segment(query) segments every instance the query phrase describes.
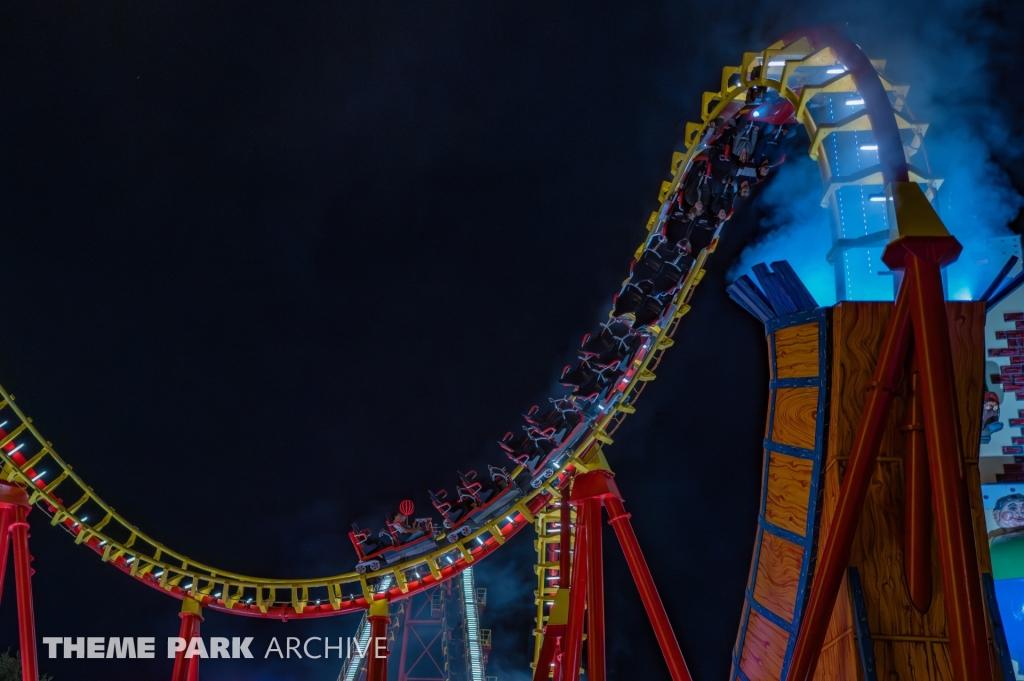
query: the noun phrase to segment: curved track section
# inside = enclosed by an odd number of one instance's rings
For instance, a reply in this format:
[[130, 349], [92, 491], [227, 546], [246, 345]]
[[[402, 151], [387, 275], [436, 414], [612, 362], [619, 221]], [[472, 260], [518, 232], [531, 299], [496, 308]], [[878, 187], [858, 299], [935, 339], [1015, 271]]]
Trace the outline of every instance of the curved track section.
[[[100, 559], [131, 577], [176, 598], [194, 597], [206, 608], [247, 616], [284, 619], [330, 616], [366, 609], [372, 600], [394, 599], [430, 588], [497, 550], [507, 539], [529, 525], [559, 497], [558, 488], [572, 471], [586, 471], [636, 402], [646, 383], [656, 378], [654, 372], [682, 317], [690, 310], [689, 300], [718, 241], [722, 220], [703, 249], [690, 257], [689, 267], [640, 321], [641, 312], [623, 314], [611, 321], [629, 326], [632, 343], [626, 356], [618, 358], [614, 378], [586, 397], [581, 391], [569, 398], [581, 419], [572, 432], [551, 443], [537, 471], [532, 463], [518, 466], [508, 477], [518, 492], [487, 520], [461, 532], [436, 535], [425, 552], [401, 556], [379, 567], [310, 579], [261, 578], [208, 566], [166, 546], [133, 525], [94, 492], [72, 469], [17, 406], [12, 395], [0, 388], [0, 475], [30, 490], [31, 501], [78, 543], [96, 553]], [[686, 124], [686, 150], [673, 154], [669, 180], [663, 183], [659, 197], [660, 207], [647, 222], [648, 235], [637, 251], [634, 268], [663, 238], [666, 222], [695, 160], [722, 128], [723, 121], [764, 111], [779, 122], [800, 122], [811, 140], [810, 156], [819, 160], [827, 187], [828, 162], [822, 162], [825, 136], [842, 129], [872, 129], [888, 150], [910, 124], [890, 113], [892, 86], [880, 78], [860, 50], [834, 30], [827, 28], [796, 33], [760, 52], [745, 53], [741, 66], [723, 69], [721, 92], [704, 94], [701, 123]], [[843, 121], [818, 124], [807, 107], [815, 96], [825, 93], [858, 91], [869, 104]], [[886, 180], [906, 178], [907, 168], [898, 151], [885, 153], [881, 168]], [[394, 586], [379, 589], [384, 578]]]

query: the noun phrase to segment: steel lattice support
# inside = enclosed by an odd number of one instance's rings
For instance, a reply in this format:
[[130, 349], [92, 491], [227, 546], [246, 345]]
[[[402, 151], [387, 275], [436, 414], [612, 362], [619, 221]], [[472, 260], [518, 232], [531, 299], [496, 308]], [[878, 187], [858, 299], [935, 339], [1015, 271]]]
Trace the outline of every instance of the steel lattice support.
[[398, 620], [398, 627], [401, 638], [398, 660], [398, 681], [446, 681], [442, 643], [444, 624], [441, 616], [440, 587], [415, 596], [403, 602]]

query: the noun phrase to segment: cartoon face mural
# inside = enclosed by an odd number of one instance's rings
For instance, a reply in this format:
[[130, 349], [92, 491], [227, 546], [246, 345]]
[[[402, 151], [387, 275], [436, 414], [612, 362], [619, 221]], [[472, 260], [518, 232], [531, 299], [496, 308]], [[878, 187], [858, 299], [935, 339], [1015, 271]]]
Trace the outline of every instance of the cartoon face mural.
[[1000, 528], [1015, 531], [1024, 529], [1024, 495], [1020, 494], [1011, 494], [998, 499], [992, 512], [993, 518]]

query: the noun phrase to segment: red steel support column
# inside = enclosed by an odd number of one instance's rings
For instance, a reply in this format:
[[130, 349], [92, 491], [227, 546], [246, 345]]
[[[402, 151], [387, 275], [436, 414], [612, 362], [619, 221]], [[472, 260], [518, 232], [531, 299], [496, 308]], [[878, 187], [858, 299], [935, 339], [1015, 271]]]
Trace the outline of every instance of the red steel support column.
[[613, 526], [635, 581], [669, 669], [672, 681], [692, 681], [678, 643], [630, 523], [629, 514], [625, 512], [622, 502], [617, 498], [609, 496], [603, 500], [609, 515], [609, 523]]
[[819, 552], [816, 573], [798, 634], [786, 681], [811, 681], [843, 576], [847, 567], [856, 529], [861, 515], [883, 435], [886, 429], [893, 396], [906, 359], [910, 338], [910, 306], [907, 281], [903, 284], [889, 320], [864, 408], [859, 423], [827, 537]]
[[185, 655], [191, 640], [200, 635], [200, 624], [203, 620], [199, 603], [186, 595], [182, 602], [182, 611], [180, 615], [181, 621], [179, 637], [185, 641], [185, 646], [183, 650], [177, 651], [172, 676], [172, 681], [193, 681], [197, 677], [198, 657], [186, 658]]
[[[554, 626], [547, 626], [544, 631], [544, 636], [539, 656], [533, 677], [533, 681], [546, 681], [551, 676], [553, 663], [558, 652], [557, 647], [558, 636]], [[559, 627], [561, 630], [565, 627]]]
[[953, 382], [952, 355], [939, 265], [926, 249], [911, 248], [906, 258], [905, 286], [909, 284], [915, 294], [911, 311], [920, 369], [921, 397], [931, 482], [934, 489], [933, 502], [937, 523], [941, 571], [945, 598], [953, 677], [965, 681], [987, 681], [991, 675], [980, 575], [966, 479], [962, 476], [963, 458], [958, 433], [958, 415]]
[[599, 499], [590, 499], [585, 502], [587, 513], [587, 539], [586, 543], [587, 555], [587, 675], [588, 681], [606, 681], [605, 626], [604, 592], [603, 585], [602, 522], [602, 505]]
[[588, 579], [587, 556], [587, 547], [589, 539], [589, 514], [586, 508], [582, 506], [577, 509], [576, 533], [572, 564], [568, 619], [566, 630], [566, 635], [563, 639], [562, 678], [566, 681], [578, 681], [580, 667], [582, 660], [582, 644]]
[[[188, 664], [187, 681], [198, 681], [198, 667], [200, 656], [194, 656], [188, 660]], [[197, 636], [198, 634], [198, 625], [197, 627]]]
[[932, 597], [931, 536], [932, 532], [931, 492], [920, 395], [920, 380], [915, 351], [911, 350], [909, 391], [906, 409], [906, 424], [903, 428], [906, 443], [904, 461], [905, 477], [904, 554], [904, 573], [912, 603], [922, 615], [928, 611]]
[[13, 545], [13, 558], [16, 584], [22, 679], [26, 681], [38, 681], [38, 660], [36, 644], [31, 578], [32, 572], [30, 564], [31, 560], [28, 543], [29, 527], [26, 518], [31, 509], [28, 495], [24, 489], [16, 485], [8, 483], [0, 483], [0, 529], [4, 533], [0, 540], [0, 556], [3, 560], [4, 567], [0, 567], [0, 588], [2, 586], [6, 563], [7, 548], [9, 543]]
[[561, 626], [561, 635], [555, 638], [554, 659], [554, 666], [552, 672], [552, 681], [563, 681], [564, 675], [564, 661], [565, 627]]
[[0, 596], [2, 596], [3, 587], [5, 578], [9, 544], [10, 544], [10, 525], [13, 519], [13, 511], [11, 506], [0, 503]]
[[13, 508], [14, 522], [10, 524], [11, 540], [13, 551], [17, 597], [22, 676], [23, 681], [38, 681], [38, 667], [31, 579], [32, 571], [30, 565], [31, 558], [28, 543], [28, 532], [29, 526], [26, 519], [29, 510], [27, 506], [18, 505]]
[[[367, 616], [370, 624], [370, 643], [368, 652], [367, 681], [387, 681], [387, 658], [390, 653], [386, 648], [387, 636], [387, 629], [390, 619], [387, 615], [375, 615]], [[383, 656], [377, 657], [377, 644], [382, 638], [386, 642]]]

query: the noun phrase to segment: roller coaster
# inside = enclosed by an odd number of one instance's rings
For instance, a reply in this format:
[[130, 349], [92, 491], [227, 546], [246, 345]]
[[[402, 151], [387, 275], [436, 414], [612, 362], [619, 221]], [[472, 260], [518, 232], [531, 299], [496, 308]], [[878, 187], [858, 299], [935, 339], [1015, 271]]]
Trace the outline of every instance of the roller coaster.
[[[694, 292], [735, 208], [785, 160], [782, 142], [801, 126], [810, 141], [809, 156], [818, 162], [825, 191], [824, 205], [846, 218], [873, 205], [839, 206], [842, 188], [905, 182], [924, 184], [929, 199], [942, 181], [906, 162], [919, 150], [926, 126], [913, 121], [902, 108], [907, 89], [892, 85], [860, 49], [832, 27], [795, 32], [723, 69], [720, 91], [704, 93], [700, 122], [686, 124], [683, 149], [675, 152], [642, 241], [607, 319], [580, 343], [578, 364], [567, 366], [560, 379], [568, 391], [525, 413], [521, 431], [508, 433], [498, 443], [508, 469], [495, 462], [485, 474], [461, 473], [454, 493], [429, 492], [439, 517], [412, 518], [416, 508], [405, 500], [379, 533], [354, 525], [350, 536], [357, 554], [353, 570], [315, 578], [290, 579], [252, 576], [205, 564], [169, 547], [130, 522], [77, 475], [6, 390], [0, 387], [0, 457], [3, 481], [0, 520], [6, 558], [7, 535], [12, 536], [18, 590], [24, 679], [38, 679], [27, 550], [26, 515], [34, 507], [74, 542], [126, 576], [182, 602], [182, 637], [196, 636], [203, 609], [256, 618], [291, 620], [367, 612], [370, 635], [383, 635], [392, 608], [461, 575], [529, 525], [538, 531], [536, 650], [534, 679], [579, 679], [586, 631], [586, 678], [603, 681], [605, 675], [602, 566], [599, 526], [603, 507], [623, 549], [674, 681], [691, 677], [638, 544], [605, 453], [622, 421], [633, 412], [691, 305]], [[871, 136], [878, 163], [853, 174], [838, 175], [835, 145], [825, 143], [831, 134], [851, 131]], [[172, 681], [197, 678], [198, 660], [178, 655]], [[775, 273], [790, 283], [790, 299], [816, 307], [810, 296], [778, 267]], [[387, 659], [370, 662], [365, 673], [370, 681], [387, 679]]]

